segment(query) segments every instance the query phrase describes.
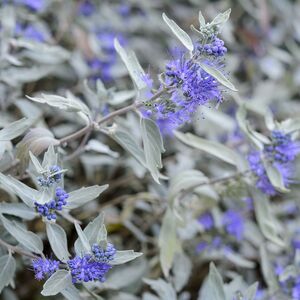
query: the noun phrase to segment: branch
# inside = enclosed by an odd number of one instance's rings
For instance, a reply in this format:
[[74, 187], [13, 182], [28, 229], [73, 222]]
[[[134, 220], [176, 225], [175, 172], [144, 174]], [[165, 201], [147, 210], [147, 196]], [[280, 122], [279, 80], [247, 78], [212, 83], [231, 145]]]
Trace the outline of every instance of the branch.
[[21, 255], [29, 257], [33, 259], [39, 258], [39, 257], [31, 253], [21, 249], [19, 247], [11, 245], [12, 244], [9, 244], [1, 239], [0, 240], [0, 245], [6, 248], [11, 252], [13, 253], [17, 253]]
[[199, 183], [201, 184], [196, 184], [192, 186], [187, 189], [183, 189], [179, 192], [183, 195], [181, 196], [184, 197], [189, 193], [193, 191], [194, 189], [199, 187], [208, 185], [212, 185], [228, 181], [235, 178], [240, 177], [246, 174], [251, 172], [251, 170], [247, 170], [242, 172], [237, 172], [233, 174], [223, 177], [212, 179], [205, 182]]
[[[130, 111], [132, 111], [143, 106], [145, 102], [137, 102], [130, 105], [117, 110], [107, 115], [101, 119], [97, 122], [92, 123], [84, 127], [78, 131], [60, 139], [59, 142], [62, 145], [78, 138], [86, 134], [89, 135], [89, 131], [90, 133], [94, 128], [103, 124], [108, 121], [113, 119], [117, 116], [122, 115]], [[163, 88], [152, 96], [147, 102], [151, 102], [156, 100], [157, 99], [169, 89], [167, 88]]]

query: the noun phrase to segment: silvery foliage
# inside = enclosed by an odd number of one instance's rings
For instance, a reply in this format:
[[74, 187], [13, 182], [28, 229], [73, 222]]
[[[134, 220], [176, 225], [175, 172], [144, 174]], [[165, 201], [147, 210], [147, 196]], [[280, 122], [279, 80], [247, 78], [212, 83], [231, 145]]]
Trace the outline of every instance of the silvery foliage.
[[[246, 154], [249, 149], [263, 150], [270, 142], [270, 131], [279, 130], [297, 139], [300, 128], [300, 118], [284, 108], [280, 100], [291, 98], [291, 89], [285, 86], [276, 87], [282, 64], [291, 65], [291, 54], [286, 51], [271, 48], [268, 59], [278, 58], [277, 72], [266, 69], [260, 70], [261, 81], [248, 102], [241, 99], [246, 94], [241, 84], [241, 95], [237, 96], [237, 87], [219, 70], [200, 60], [200, 66], [230, 92], [230, 97], [237, 107], [235, 116], [231, 116], [223, 110], [200, 108], [187, 130], [176, 131], [172, 137], [163, 137], [154, 121], [133, 113], [135, 103], [146, 100], [149, 88], [143, 79], [146, 74], [141, 65], [148, 65], [150, 58], [157, 57], [152, 67], [160, 67], [164, 60], [161, 45], [141, 52], [142, 64], [130, 47], [124, 47], [118, 38], [114, 38], [114, 48], [120, 59], [112, 69], [117, 87], [108, 87], [99, 79], [92, 84], [88, 80], [90, 73], [84, 54], [101, 50], [92, 31], [88, 33], [93, 22], [114, 22], [116, 30], [121, 31], [126, 28], [110, 4], [105, 3], [101, 5], [102, 21], [84, 19], [72, 28], [78, 48], [72, 49], [65, 43], [59, 43], [66, 33], [40, 44], [13, 34], [18, 18], [25, 18], [26, 23], [33, 19], [46, 37], [51, 34], [45, 20], [37, 14], [25, 15], [24, 8], [16, 5], [1, 6], [1, 55], [0, 90], [1, 94], [0, 143], [0, 182], [1, 192], [0, 215], [0, 291], [5, 299], [17, 299], [21, 283], [28, 294], [32, 291], [16, 278], [16, 273], [29, 268], [29, 259], [48, 256], [57, 258], [64, 264], [74, 255], [90, 253], [93, 244], [107, 245], [110, 234], [117, 245], [133, 246], [135, 250], [119, 250], [111, 262], [114, 267], [104, 283], [94, 282], [73, 286], [69, 270], [60, 269], [43, 283], [40, 294], [71, 299], [121, 299], [137, 300], [193, 299], [189, 284], [198, 281], [198, 299], [230, 300], [235, 299], [256, 300], [259, 280], [263, 279], [264, 299], [284, 297], [279, 285], [289, 278], [298, 277], [299, 250], [295, 251], [293, 258], [278, 277], [273, 268], [277, 255], [291, 251], [290, 241], [299, 221], [296, 217], [287, 224], [283, 220], [290, 212], [288, 205], [297, 208], [297, 186], [286, 187], [281, 173], [267, 159], [263, 161], [268, 179], [279, 193], [275, 201], [255, 188], [255, 178], [250, 174]], [[161, 18], [153, 8], [146, 5], [143, 9], [148, 12], [149, 24], [142, 22], [137, 14], [129, 20], [130, 28], [137, 33], [131, 47], [144, 50], [145, 45], [139, 31], [153, 35], [162, 30], [173, 35], [170, 43], [178, 42], [191, 53], [194, 49], [193, 40], [224, 28], [224, 34], [234, 47], [233, 37], [225, 25], [229, 18], [231, 9], [219, 14], [208, 23], [199, 11], [199, 25], [191, 27], [190, 34], [164, 13]], [[217, 231], [223, 235], [222, 210], [225, 206], [240, 205], [241, 198], [253, 198], [253, 209], [245, 223], [245, 240], [235, 245], [237, 250], [226, 252], [219, 249], [195, 255], [195, 249], [200, 237], [211, 238], [197, 221], [197, 217], [207, 210], [211, 211]], [[36, 213], [35, 203], [44, 204], [51, 200], [55, 191], [55, 184], [47, 189], [40, 186], [36, 179], [46, 173], [53, 164], [62, 166], [62, 185], [69, 194], [68, 202], [59, 213], [56, 221], [50, 221]], [[71, 1], [47, 1], [47, 9], [57, 11], [59, 22], [67, 22], [63, 14], [72, 8]], [[237, 128], [243, 136], [242, 140], [221, 142], [217, 139], [221, 134], [229, 136]], [[125, 108], [124, 113], [102, 122], [107, 116], [103, 109], [108, 106], [111, 114]], [[35, 89], [34, 85], [44, 80], [49, 80], [51, 88]], [[269, 105], [273, 103], [282, 115], [274, 118]], [[126, 175], [116, 179], [110, 186], [105, 183], [119, 172]], [[287, 100], [285, 105], [299, 110], [299, 103]], [[250, 15], [257, 12], [252, 6], [242, 4]], [[289, 51], [299, 52], [295, 44], [289, 43]], [[217, 268], [212, 261], [224, 261]], [[196, 11], [191, 5], [189, 13]], [[82, 182], [92, 184], [82, 187]], [[72, 244], [74, 233], [78, 236]], [[229, 244], [232, 239], [225, 234]], [[87, 131], [76, 136], [82, 129]], [[243, 279], [244, 272], [250, 275]]]

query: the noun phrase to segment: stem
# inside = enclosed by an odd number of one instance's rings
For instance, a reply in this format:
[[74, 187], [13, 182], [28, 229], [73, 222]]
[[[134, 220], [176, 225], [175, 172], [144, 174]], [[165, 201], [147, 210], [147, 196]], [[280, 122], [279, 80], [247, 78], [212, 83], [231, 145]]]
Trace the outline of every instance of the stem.
[[13, 253], [17, 253], [21, 255], [29, 257], [33, 259], [39, 258], [39, 257], [33, 254], [28, 252], [21, 249], [16, 246], [14, 246], [10, 244], [9, 244], [1, 239], [0, 240], [0, 245], [8, 249], [9, 251]]
[[[92, 123], [84, 127], [78, 131], [60, 139], [59, 142], [61, 145], [78, 138], [92, 131], [95, 126], [99, 126], [104, 123], [110, 120], [115, 118], [115, 117], [126, 113], [130, 111], [132, 111], [144, 105], [144, 102], [137, 102], [130, 105], [117, 110], [107, 115], [95, 123]], [[168, 90], [168, 88], [164, 88], [155, 94], [148, 100], [149, 102], [154, 101], [157, 99], [164, 93]]]
[[239, 172], [235, 173], [227, 176], [218, 178], [212, 179], [208, 181], [193, 185], [187, 189], [185, 189], [181, 190], [182, 195], [183, 197], [187, 195], [190, 192], [199, 187], [208, 185], [212, 185], [228, 181], [229, 180], [242, 176], [252, 171], [250, 170], [245, 170], [247, 171]]

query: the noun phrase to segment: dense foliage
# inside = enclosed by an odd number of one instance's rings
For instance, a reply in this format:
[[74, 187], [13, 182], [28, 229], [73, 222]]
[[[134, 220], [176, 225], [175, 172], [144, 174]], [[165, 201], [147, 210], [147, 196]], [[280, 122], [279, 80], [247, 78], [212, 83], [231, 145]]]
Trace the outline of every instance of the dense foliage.
[[164, 300], [261, 300], [300, 299], [299, 162], [300, 151], [299, 56], [300, 32], [297, 23], [300, 7], [296, 2], [286, 0], [256, 1], [200, 1], [191, 1], [2, 0], [0, 7], [0, 244], [0, 299], [40, 299], [47, 296], [53, 299]]

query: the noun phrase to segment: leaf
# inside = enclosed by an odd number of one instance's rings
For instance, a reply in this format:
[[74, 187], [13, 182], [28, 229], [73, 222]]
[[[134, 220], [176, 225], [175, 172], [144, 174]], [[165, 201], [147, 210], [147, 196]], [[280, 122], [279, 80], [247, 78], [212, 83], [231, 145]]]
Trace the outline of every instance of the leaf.
[[71, 286], [72, 286], [71, 275], [68, 271], [64, 270], [58, 270], [47, 280], [43, 286], [43, 289], [41, 293], [44, 296], [52, 296], [57, 294], [61, 292], [65, 289]]
[[253, 190], [251, 194], [253, 198], [254, 204], [255, 215], [260, 229], [265, 238], [282, 247], [286, 247], [284, 241], [280, 238], [279, 231], [279, 226], [276, 219], [272, 214], [269, 201], [265, 194], [257, 190]]
[[229, 18], [231, 13], [231, 9], [226, 10], [224, 13], [222, 13], [218, 14], [209, 25], [211, 26], [212, 25], [221, 25], [225, 23]]
[[194, 47], [193, 43], [191, 39], [187, 33], [176, 24], [176, 22], [168, 18], [166, 14], [164, 12], [162, 15], [164, 21], [169, 27], [173, 33], [191, 53], [193, 51]]
[[47, 222], [46, 225], [46, 230], [49, 242], [54, 253], [58, 259], [64, 262], [66, 262], [71, 254], [68, 251], [67, 241], [67, 237], [65, 232], [63, 228], [57, 224]]
[[219, 143], [207, 140], [196, 136], [190, 133], [183, 134], [183, 133], [177, 131], [176, 133], [175, 131], [175, 136], [182, 142], [197, 149], [204, 151], [230, 164], [236, 166], [239, 161], [241, 160], [239, 155], [234, 151], [227, 147]]
[[137, 144], [136, 139], [134, 139], [132, 135], [125, 131], [121, 130], [117, 130], [117, 131], [111, 133], [112, 138], [117, 142], [135, 158], [139, 163], [145, 167], [146, 167], [146, 161], [144, 153], [140, 146]]
[[32, 162], [37, 172], [40, 174], [44, 172], [44, 169], [40, 163], [37, 157], [30, 151], [29, 150], [29, 155]]
[[34, 210], [23, 203], [7, 203], [3, 202], [1, 203], [0, 204], [0, 213], [3, 214], [7, 214], [19, 217], [26, 220], [33, 220], [37, 215], [37, 214]]
[[42, 163], [42, 168], [47, 170], [48, 169], [52, 166], [55, 165], [57, 165], [58, 160], [58, 156], [57, 153], [56, 153], [53, 145], [50, 145], [44, 155]]
[[56, 95], [49, 95], [43, 94], [42, 93], [40, 97], [34, 97], [26, 96], [28, 99], [39, 103], [47, 104], [54, 107], [70, 112], [82, 112], [86, 115], [90, 117], [91, 113], [88, 107], [80, 100], [70, 93], [69, 94], [68, 92], [67, 97], [64, 97]]
[[[79, 238], [83, 246], [84, 252], [85, 253], [90, 253], [91, 251], [91, 247], [87, 237], [83, 231], [82, 230], [79, 224], [77, 223], [75, 223], [75, 227]], [[79, 254], [78, 252], [77, 254]]]
[[232, 83], [218, 70], [204, 63], [200, 62], [198, 62], [198, 63], [205, 72], [209, 74], [213, 77], [220, 83], [229, 89], [236, 92], [238, 91]]
[[192, 188], [196, 188], [197, 185], [208, 182], [208, 178], [201, 172], [197, 170], [186, 170], [176, 175], [172, 178], [170, 182], [169, 197], [171, 199], [175, 198], [180, 192], [187, 191], [191, 189]]
[[133, 81], [139, 90], [144, 90], [142, 89], [147, 88], [147, 85], [144, 80], [145, 74], [145, 73], [140, 65], [134, 52], [132, 51], [127, 51], [122, 47], [117, 39], [114, 40], [114, 45], [117, 52], [120, 56], [126, 67]]
[[83, 205], [88, 202], [93, 200], [97, 198], [102, 192], [108, 188], [108, 184], [100, 186], [96, 185], [88, 187], [82, 187], [82, 188], [69, 193], [69, 197], [67, 201], [67, 205], [65, 207], [69, 209], [73, 209]]
[[31, 151], [34, 155], [38, 155], [47, 149], [51, 145], [56, 146], [54, 145], [59, 145], [59, 140], [55, 139], [52, 133], [48, 130], [44, 128], [35, 128], [31, 129], [17, 145], [16, 157], [20, 160], [20, 171], [23, 172], [27, 166], [29, 158], [29, 151]]
[[9, 255], [5, 255], [1, 257], [0, 258], [0, 295], [4, 287], [6, 287], [12, 280], [16, 270], [16, 264], [15, 260], [12, 256], [10, 253]]
[[29, 129], [33, 122], [33, 120], [31, 119], [22, 118], [22, 119], [16, 121], [8, 125], [1, 130], [0, 131], [0, 141], [4, 141], [11, 140], [19, 136]]
[[43, 243], [40, 237], [34, 233], [30, 231], [28, 231], [22, 227], [14, 221], [11, 221], [4, 217], [4, 216], [0, 215], [0, 218], [5, 228], [15, 239], [29, 250], [35, 253], [42, 254], [43, 250]]
[[26, 185], [9, 175], [9, 176], [3, 175], [5, 174], [0, 173], [0, 183], [4, 185], [7, 189], [18, 196], [26, 205], [30, 207], [34, 207], [34, 202], [36, 198], [37, 200], [39, 196], [39, 192], [37, 190], [33, 189]]
[[174, 286], [177, 292], [181, 291], [183, 288], [188, 282], [192, 269], [192, 263], [189, 257], [183, 253], [177, 253], [175, 257], [173, 266], [172, 270], [172, 274], [174, 274], [173, 278]]
[[204, 28], [206, 23], [205, 21], [205, 18], [203, 16], [201, 11], [199, 11], [198, 18], [200, 26], [200, 30], [203, 26]]
[[226, 258], [231, 262], [237, 266], [240, 267], [244, 268], [251, 269], [255, 268], [256, 264], [252, 261], [248, 260], [238, 253], [234, 253], [230, 251], [227, 251], [225, 254]]
[[266, 159], [263, 158], [262, 160], [268, 177], [272, 185], [278, 190], [285, 193], [291, 191], [285, 187], [282, 174], [281, 173], [273, 164]]
[[143, 255], [143, 253], [137, 252], [136, 252], [133, 250], [124, 250], [122, 251], [117, 251], [115, 256], [113, 260], [111, 261], [110, 262], [111, 265], [118, 265], [126, 263], [135, 259]]
[[150, 285], [153, 290], [157, 293], [161, 300], [167, 300], [165, 299], [172, 300], [177, 300], [176, 292], [170, 283], [168, 283], [162, 279], [155, 280], [147, 279], [142, 280], [149, 285]]
[[221, 276], [215, 266], [213, 262], [211, 262], [210, 265], [209, 274], [207, 279], [205, 282], [201, 291], [201, 298], [199, 294], [198, 300], [203, 299], [225, 300], [226, 300], [223, 281]]
[[[89, 245], [92, 245], [91, 246], [96, 243], [99, 244], [100, 241], [104, 239], [106, 240], [106, 237], [104, 237], [104, 233], [102, 232], [106, 231], [104, 223], [104, 214], [102, 213], [92, 221], [87, 225], [83, 231], [83, 232], [88, 239]], [[74, 244], [75, 252], [78, 253], [83, 253], [84, 251], [84, 247], [79, 237], [75, 242]]]
[[278, 284], [275, 276], [273, 267], [270, 261], [269, 260], [269, 255], [263, 245], [261, 245], [260, 248], [260, 257], [261, 261], [260, 265], [262, 272], [264, 280], [269, 288], [270, 294], [278, 289]]
[[245, 300], [255, 300], [258, 287], [258, 282], [256, 282], [253, 284], [245, 291], [244, 296]]
[[141, 118], [141, 126], [142, 136], [147, 167], [151, 174], [154, 180], [159, 184], [159, 180], [160, 174], [157, 168], [162, 168], [161, 154], [165, 151], [163, 144], [163, 141], [161, 136], [160, 131], [155, 122], [149, 119]]
[[82, 300], [82, 298], [80, 296], [79, 290], [75, 288], [76, 287], [72, 285], [70, 286], [69, 286], [63, 290], [62, 289], [61, 293], [67, 300]]
[[168, 277], [171, 268], [174, 260], [175, 254], [180, 251], [180, 246], [179, 241], [177, 237], [176, 227], [176, 218], [171, 208], [168, 208], [164, 216], [161, 227], [159, 236], [160, 258], [160, 263], [165, 277]]

